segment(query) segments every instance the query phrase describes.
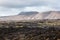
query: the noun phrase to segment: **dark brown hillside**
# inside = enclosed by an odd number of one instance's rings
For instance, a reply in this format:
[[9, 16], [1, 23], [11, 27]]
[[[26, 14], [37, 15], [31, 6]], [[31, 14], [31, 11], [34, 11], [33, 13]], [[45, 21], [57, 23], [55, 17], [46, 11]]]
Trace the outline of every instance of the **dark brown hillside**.
[[38, 21], [24, 22], [0, 22], [0, 40], [60, 40], [60, 20], [59, 19], [57, 20], [42, 20]]
[[56, 27], [57, 28], [51, 27], [47, 27], [49, 28], [7, 28], [9, 29], [6, 28], [0, 29], [0, 40], [56, 40], [60, 39], [60, 29]]

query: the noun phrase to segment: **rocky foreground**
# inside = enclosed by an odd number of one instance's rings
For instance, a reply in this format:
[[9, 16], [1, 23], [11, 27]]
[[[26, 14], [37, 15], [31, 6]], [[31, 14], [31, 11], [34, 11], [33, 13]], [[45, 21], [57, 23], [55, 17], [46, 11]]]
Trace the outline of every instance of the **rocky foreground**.
[[0, 29], [0, 40], [60, 40], [60, 28], [55, 27], [57, 28], [53, 27], [50, 27], [46, 28], [4, 28]]
[[60, 20], [59, 19], [57, 20], [44, 20], [40, 21], [42, 20], [38, 21], [36, 21], [32, 22], [34, 21], [28, 22], [0, 22], [0, 40], [60, 40]]

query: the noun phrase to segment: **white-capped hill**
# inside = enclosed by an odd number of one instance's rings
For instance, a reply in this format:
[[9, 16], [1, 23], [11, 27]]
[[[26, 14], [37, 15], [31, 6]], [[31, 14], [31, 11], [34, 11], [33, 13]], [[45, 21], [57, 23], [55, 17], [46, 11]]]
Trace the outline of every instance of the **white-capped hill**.
[[33, 11], [35, 12], [31, 11], [33, 12], [22, 12], [17, 15], [11, 16], [0, 17], [0, 21], [26, 21], [35, 20], [39, 20], [44, 19], [42, 20], [47, 19], [60, 19], [60, 11], [53, 11], [43, 12], [39, 12]]

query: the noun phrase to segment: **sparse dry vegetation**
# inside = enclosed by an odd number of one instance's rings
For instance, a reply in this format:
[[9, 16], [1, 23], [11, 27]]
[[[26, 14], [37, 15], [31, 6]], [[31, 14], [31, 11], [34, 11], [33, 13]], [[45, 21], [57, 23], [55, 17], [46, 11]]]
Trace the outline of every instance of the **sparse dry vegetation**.
[[60, 40], [60, 20], [59, 19], [57, 20], [46, 20], [34, 21], [30, 22], [32, 21], [28, 22], [0, 22], [0, 40]]

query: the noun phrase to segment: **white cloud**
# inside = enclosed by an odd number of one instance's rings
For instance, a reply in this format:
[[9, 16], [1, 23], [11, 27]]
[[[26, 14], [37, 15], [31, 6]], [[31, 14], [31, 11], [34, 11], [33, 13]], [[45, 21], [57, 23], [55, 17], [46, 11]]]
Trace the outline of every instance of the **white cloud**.
[[36, 11], [40, 12], [47, 11], [55, 10], [55, 9], [49, 6], [33, 6], [35, 7], [30, 7], [20, 8], [16, 9], [18, 8], [10, 8], [0, 7], [0, 16], [5, 16], [8, 15], [6, 16], [11, 15], [16, 15], [22, 11]]
[[25, 7], [23, 11], [36, 11], [40, 12], [47, 11], [51, 11], [56, 10], [54, 8], [46, 6], [40, 6], [36, 7]]
[[2, 16], [7, 15], [13, 15], [17, 14], [22, 11], [39, 11], [40, 12], [53, 10], [60, 10], [60, 0], [0, 0], [0, 15], [4, 15]]
[[22, 9], [10, 8], [0, 7], [0, 16], [7, 16], [12, 15], [16, 15], [20, 12], [21, 12]]

